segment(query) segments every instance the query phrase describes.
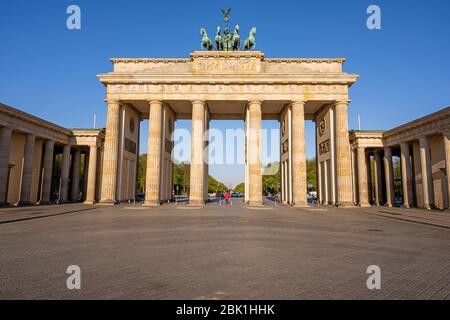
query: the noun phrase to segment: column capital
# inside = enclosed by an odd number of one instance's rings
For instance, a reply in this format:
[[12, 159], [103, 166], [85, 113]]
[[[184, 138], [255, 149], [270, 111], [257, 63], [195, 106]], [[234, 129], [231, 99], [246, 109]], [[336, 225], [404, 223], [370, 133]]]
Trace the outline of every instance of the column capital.
[[257, 104], [260, 105], [264, 102], [261, 100], [255, 99], [253, 100], [248, 100], [247, 105], [248, 106], [253, 104]]
[[26, 133], [26, 137], [31, 139], [35, 139], [37, 137], [36, 134], [30, 133]]
[[2, 126], [1, 125], [0, 130], [4, 130], [13, 131], [13, 129], [11, 127], [7, 126]]
[[192, 99], [194, 100], [190, 100], [191, 104], [206, 104], [206, 101], [202, 99]]
[[337, 105], [341, 105], [343, 104], [348, 105], [352, 102], [351, 101], [350, 99], [343, 99], [339, 100], [335, 100], [335, 106]]
[[304, 106], [306, 103], [306, 101], [302, 100], [293, 100], [289, 103], [292, 105], [296, 105], [300, 104]]
[[164, 103], [160, 100], [147, 100], [150, 105], [156, 104], [161, 105]]
[[119, 100], [117, 99], [116, 99], [107, 98], [103, 100], [108, 104], [119, 104]]
[[422, 145], [428, 145], [428, 140], [427, 136], [422, 136], [420, 137], [419, 138], [419, 144]]
[[385, 156], [393, 154], [392, 153], [392, 147], [388, 146], [385, 146], [384, 149]]
[[361, 150], [365, 151], [366, 147], [358, 144], [356, 147], [357, 150]]
[[401, 142], [400, 145], [401, 150], [407, 150], [405, 149], [409, 150], [409, 143], [405, 142]]
[[46, 140], [45, 143], [45, 148], [53, 148], [55, 145], [55, 141], [53, 140]]

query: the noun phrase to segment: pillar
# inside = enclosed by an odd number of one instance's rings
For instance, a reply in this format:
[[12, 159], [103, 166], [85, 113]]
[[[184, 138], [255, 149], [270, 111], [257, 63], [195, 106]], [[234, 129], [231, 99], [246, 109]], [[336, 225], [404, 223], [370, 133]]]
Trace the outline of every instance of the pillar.
[[297, 207], [308, 207], [307, 198], [307, 187], [306, 164], [306, 155], [305, 132], [305, 120], [304, 113], [305, 101], [295, 101], [291, 103], [292, 123], [291, 127], [292, 133], [292, 179], [293, 205]]
[[161, 101], [149, 101], [149, 115], [148, 138], [147, 166], [146, 171], [146, 178], [145, 205], [148, 206], [159, 206], [160, 204], [161, 180], [162, 152], [162, 137], [163, 115], [163, 105]]
[[423, 192], [423, 205], [425, 209], [430, 210], [431, 208], [430, 190], [431, 186], [431, 170], [428, 170], [428, 165], [429, 167], [431, 161], [429, 148], [428, 141], [426, 137], [421, 137], [419, 140], [420, 155], [421, 169], [422, 182]]
[[59, 202], [62, 203], [66, 203], [68, 200], [68, 186], [69, 180], [70, 160], [70, 156], [71, 146], [69, 145], [64, 145], [63, 150], [63, 157], [61, 167], [61, 172], [60, 193]]
[[322, 172], [323, 180], [323, 193], [324, 195], [323, 200], [325, 201], [321, 202], [325, 205], [329, 205], [331, 204], [331, 200], [329, 196], [329, 182], [328, 180], [329, 176], [328, 161], [329, 160], [326, 160], [322, 162], [323, 164], [323, 174]]
[[79, 194], [80, 174], [80, 172], [81, 152], [79, 148], [76, 148], [73, 155], [73, 161], [71, 191], [71, 201], [74, 202], [78, 201]]
[[374, 174], [375, 196], [375, 203], [378, 207], [379, 206], [381, 205], [383, 201], [383, 197], [382, 176], [382, 164], [380, 152], [378, 150], [374, 152]]
[[447, 208], [450, 208], [450, 130], [447, 130], [447, 131], [443, 133], [443, 138], [445, 154], [446, 168], [447, 188]]
[[[207, 201], [209, 196], [208, 195], [208, 186], [209, 182], [208, 181], [209, 171], [208, 152], [205, 152], [204, 155], [204, 200]], [[205, 119], [204, 124], [205, 132], [207, 132], [208, 132], [209, 128], [209, 113], [208, 108], [205, 108]], [[206, 137], [205, 137], [203, 145], [204, 150], [208, 149], [208, 142]]]
[[26, 134], [26, 140], [24, 150], [24, 154], [22, 174], [21, 191], [20, 199], [19, 204], [22, 205], [26, 205], [30, 204], [31, 194], [31, 188], [34, 158], [35, 144], [36, 137], [31, 134]]
[[358, 183], [359, 199], [359, 203], [358, 203], [360, 207], [366, 207], [370, 206], [368, 199], [368, 189], [367, 164], [366, 159], [365, 148], [358, 146], [357, 151]]
[[7, 127], [2, 127], [0, 130], [0, 206], [3, 206], [7, 204], [7, 200], [6, 198], [7, 194], [8, 180], [9, 164], [12, 129]]
[[410, 155], [409, 146], [407, 143], [401, 143], [400, 148], [401, 146], [401, 170], [402, 180], [403, 200], [403, 204], [405, 208], [410, 208], [412, 201], [412, 175]]
[[351, 171], [350, 150], [348, 130], [348, 101], [337, 101], [335, 106], [336, 120], [335, 127], [336, 135], [335, 139], [336, 151], [336, 158], [337, 170], [336, 174], [337, 178], [337, 184], [338, 202], [339, 206], [354, 206], [353, 200], [352, 179]]
[[42, 204], [46, 204], [50, 203], [51, 190], [52, 186], [53, 166], [53, 154], [55, 147], [55, 141], [49, 140], [45, 142], [44, 157], [44, 164], [42, 180], [42, 189], [41, 193], [42, 195], [41, 199], [39, 203]]
[[44, 156], [43, 173], [42, 193], [42, 197], [40, 200], [40, 204], [46, 204], [50, 203], [51, 189], [52, 176], [53, 170], [54, 148], [55, 142], [51, 140], [47, 140], [45, 144]]
[[100, 203], [105, 204], [114, 204], [116, 201], [117, 173], [118, 152], [119, 146], [119, 117], [120, 105], [117, 100], [107, 100], [108, 107], [105, 138], [103, 159], [102, 176], [101, 199]]
[[190, 177], [190, 186], [189, 205], [196, 206], [204, 206], [204, 187], [206, 182], [204, 173], [205, 165], [203, 157], [204, 151], [204, 141], [206, 113], [205, 114], [206, 105], [205, 101], [195, 100], [197, 101], [192, 101], [192, 129], [191, 152]]
[[88, 175], [87, 179], [87, 183], [86, 198], [84, 202], [86, 204], [91, 204], [95, 203], [95, 192], [97, 168], [97, 147], [96, 145], [94, 146], [90, 146], [89, 157]]
[[371, 155], [368, 153], [367, 152], [366, 159], [367, 174], [368, 192], [368, 201], [369, 205], [372, 204], [373, 204], [373, 185], [372, 178], [371, 159]]
[[386, 194], [386, 206], [391, 207], [393, 206], [394, 194], [393, 172], [392, 159], [392, 149], [389, 147], [385, 147], [384, 150], [384, 160], [385, 172]]
[[262, 106], [262, 101], [250, 101], [248, 104], [248, 113], [249, 133], [247, 149], [248, 148], [248, 162], [249, 178], [249, 199], [248, 204], [251, 206], [263, 206], [262, 189], [262, 175], [261, 152], [261, 134]]

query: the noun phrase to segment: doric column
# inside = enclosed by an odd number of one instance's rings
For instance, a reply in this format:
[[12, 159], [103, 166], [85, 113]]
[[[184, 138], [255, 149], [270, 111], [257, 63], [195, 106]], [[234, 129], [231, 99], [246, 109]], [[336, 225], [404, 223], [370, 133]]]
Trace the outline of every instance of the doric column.
[[206, 112], [205, 114], [206, 105], [205, 101], [195, 100], [197, 101], [192, 101], [192, 127], [191, 150], [190, 179], [190, 187], [189, 204], [195, 206], [204, 206], [204, 186], [205, 182], [204, 168], [205, 164], [203, 159], [204, 149], [205, 120]]
[[59, 202], [62, 203], [66, 203], [68, 200], [68, 190], [69, 178], [70, 162], [70, 158], [71, 146], [69, 145], [64, 145], [63, 148], [63, 157], [61, 167], [61, 178], [60, 193], [60, 197]]
[[412, 175], [410, 157], [409, 145], [406, 143], [401, 143], [401, 168], [402, 180], [403, 196], [404, 208], [410, 208], [412, 201]]
[[87, 204], [93, 204], [95, 201], [95, 192], [97, 168], [97, 147], [96, 145], [94, 146], [90, 146], [89, 157], [88, 173], [87, 184], [86, 199], [84, 203]]
[[80, 173], [81, 152], [79, 148], [74, 149], [73, 160], [72, 176], [71, 187], [71, 201], [74, 202], [78, 201], [79, 193]]
[[162, 124], [163, 106], [161, 101], [149, 101], [149, 108], [150, 106], [149, 115], [148, 140], [147, 162], [146, 175], [145, 205], [150, 206], [160, 206], [161, 182], [162, 149]]
[[384, 150], [384, 160], [385, 172], [386, 194], [386, 206], [391, 207], [393, 206], [394, 195], [393, 178], [392, 155], [392, 151], [390, 147], [385, 147]]
[[0, 130], [0, 206], [6, 205], [7, 201], [6, 197], [7, 193], [8, 179], [9, 166], [10, 150], [11, 139], [12, 133], [12, 129], [7, 127], [2, 127]]
[[335, 140], [336, 148], [336, 158], [337, 170], [336, 174], [337, 178], [337, 184], [338, 202], [339, 206], [353, 206], [352, 187], [352, 181], [349, 140], [348, 129], [348, 101], [337, 101], [335, 107], [336, 119], [335, 128], [336, 136]]
[[36, 137], [30, 134], [26, 134], [26, 141], [24, 149], [24, 155], [23, 168], [21, 188], [20, 205], [26, 205], [30, 204], [31, 198], [31, 189], [32, 179], [33, 167], [35, 148], [35, 143]]
[[119, 118], [120, 105], [117, 100], [108, 100], [108, 107], [105, 138], [103, 160], [102, 176], [101, 199], [101, 204], [114, 204], [116, 201], [117, 173], [118, 152], [119, 146]]
[[208, 198], [208, 186], [209, 166], [208, 153], [206, 150], [208, 149], [208, 145], [209, 141], [205, 141], [207, 140], [206, 133], [209, 129], [209, 117], [210, 117], [209, 113], [208, 108], [205, 108], [205, 116], [204, 129], [205, 127], [204, 140], [203, 149], [205, 150], [204, 155], [204, 200], [206, 201]]
[[372, 179], [371, 160], [371, 156], [368, 152], [366, 155], [367, 178], [368, 192], [368, 201], [369, 205], [372, 204], [373, 204], [373, 194]]
[[374, 152], [374, 173], [375, 195], [375, 203], [378, 207], [379, 206], [381, 205], [383, 201], [383, 197], [382, 174], [382, 162], [380, 154], [380, 150], [379, 152], [378, 150]]
[[368, 200], [368, 188], [367, 167], [365, 149], [364, 147], [357, 147], [357, 161], [358, 169], [357, 167], [358, 176], [358, 180], [359, 202], [359, 206], [366, 207], [370, 206]]
[[295, 101], [291, 103], [292, 121], [292, 166], [293, 184], [292, 188], [293, 194], [293, 205], [297, 207], [308, 207], [307, 198], [307, 188], [306, 165], [305, 123], [304, 111], [305, 103], [304, 101]]
[[247, 149], [248, 147], [249, 175], [249, 200], [248, 204], [251, 206], [259, 206], [263, 205], [262, 190], [262, 175], [261, 152], [261, 139], [262, 101], [250, 101], [248, 104], [248, 111], [249, 135]]
[[432, 187], [431, 184], [431, 172], [428, 168], [431, 161], [428, 141], [426, 137], [421, 137], [419, 140], [420, 155], [421, 169], [422, 182], [423, 192], [423, 205], [425, 209], [430, 210], [431, 206], [430, 191]]
[[447, 208], [450, 208], [450, 130], [448, 130], [443, 133], [443, 138], [445, 154], [446, 167], [447, 187]]
[[53, 169], [54, 149], [55, 141], [49, 140], [45, 142], [44, 160], [43, 169], [44, 170], [43, 174], [42, 193], [42, 197], [39, 204], [46, 204], [50, 203], [51, 187]]
[[323, 161], [323, 170], [322, 174], [323, 178], [323, 195], [324, 193], [322, 204], [326, 205], [330, 205], [331, 204], [331, 200], [329, 196], [329, 180], [328, 182], [329, 177], [328, 172], [329, 172], [328, 165], [328, 160], [324, 160], [326, 161]]

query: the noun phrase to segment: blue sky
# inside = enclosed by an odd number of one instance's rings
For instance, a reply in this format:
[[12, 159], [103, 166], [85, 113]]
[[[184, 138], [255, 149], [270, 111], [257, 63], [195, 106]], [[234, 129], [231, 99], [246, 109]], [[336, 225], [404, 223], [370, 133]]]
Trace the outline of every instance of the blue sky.
[[[361, 114], [363, 129], [388, 129], [450, 105], [450, 18], [450, 2], [446, 0], [384, 1], [347, 0], [343, 1], [220, 1], [216, 0], [194, 1], [161, 1], [51, 0], [31, 1], [0, 1], [0, 101], [66, 127], [92, 127], [92, 113], [96, 113], [99, 127], [105, 124], [106, 110], [104, 102], [105, 90], [94, 75], [112, 70], [109, 57], [187, 57], [190, 52], [199, 48], [199, 27], [205, 27], [211, 33], [222, 20], [220, 8], [232, 7], [232, 24], [239, 23], [243, 34], [247, 33], [251, 26], [256, 26], [258, 49], [264, 51], [267, 57], [346, 57], [347, 61], [344, 67], [345, 71], [359, 74], [360, 78], [350, 91], [352, 101], [349, 111], [349, 128], [357, 128], [357, 113]], [[242, 166], [211, 166], [209, 173], [233, 185], [244, 179]], [[66, 9], [71, 4], [79, 5], [82, 12], [82, 30], [69, 31], [66, 27]], [[372, 4], [380, 5], [382, 16], [382, 30], [369, 30], [366, 26], [366, 8]], [[314, 139], [312, 123], [307, 123], [308, 157], [314, 156]], [[242, 122], [222, 121], [213, 123], [212, 127], [220, 129], [242, 127]], [[145, 147], [147, 122], [143, 122], [142, 151]], [[264, 122], [263, 127], [277, 127], [276, 122]], [[178, 127], [190, 127], [190, 122], [179, 122]]]

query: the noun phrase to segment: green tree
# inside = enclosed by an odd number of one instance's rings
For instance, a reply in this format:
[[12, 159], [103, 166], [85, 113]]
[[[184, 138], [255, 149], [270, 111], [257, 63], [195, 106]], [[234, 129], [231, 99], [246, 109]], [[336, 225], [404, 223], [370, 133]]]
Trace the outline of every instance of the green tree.
[[241, 183], [237, 185], [233, 190], [234, 192], [243, 193], [245, 192], [245, 184], [243, 183]]
[[316, 191], [317, 189], [317, 184], [316, 165], [316, 160], [314, 157], [313, 159], [309, 159], [306, 161], [307, 173], [307, 177], [308, 191]]
[[264, 195], [273, 194], [271, 195], [276, 194], [280, 191], [279, 188], [281, 181], [280, 170], [280, 166], [278, 162], [274, 162], [276, 163], [270, 163], [264, 168], [263, 183], [263, 193]]
[[190, 178], [190, 164], [185, 163], [181, 163], [179, 164], [174, 164], [173, 169], [173, 179], [174, 189], [177, 190], [178, 195], [179, 194], [186, 194], [186, 196], [189, 192]]
[[228, 190], [228, 188], [221, 182], [217, 180], [211, 176], [208, 176], [208, 192], [210, 193], [219, 192], [223, 192]]
[[139, 160], [138, 169], [138, 177], [137, 181], [138, 187], [138, 192], [144, 192], [145, 190], [145, 186], [146, 168], [147, 158], [147, 154], [140, 154], [139, 157], [138, 162]]
[[[187, 195], [189, 193], [190, 175], [190, 164], [186, 163], [179, 163], [173, 165], [173, 180], [174, 190], [179, 194], [183, 194]], [[139, 192], [145, 192], [146, 169], [147, 159], [147, 154], [143, 154], [139, 156], [138, 179], [138, 188]], [[223, 192], [229, 189], [221, 182], [217, 180], [210, 176], [208, 176], [208, 192], [217, 192], [215, 191]]]

